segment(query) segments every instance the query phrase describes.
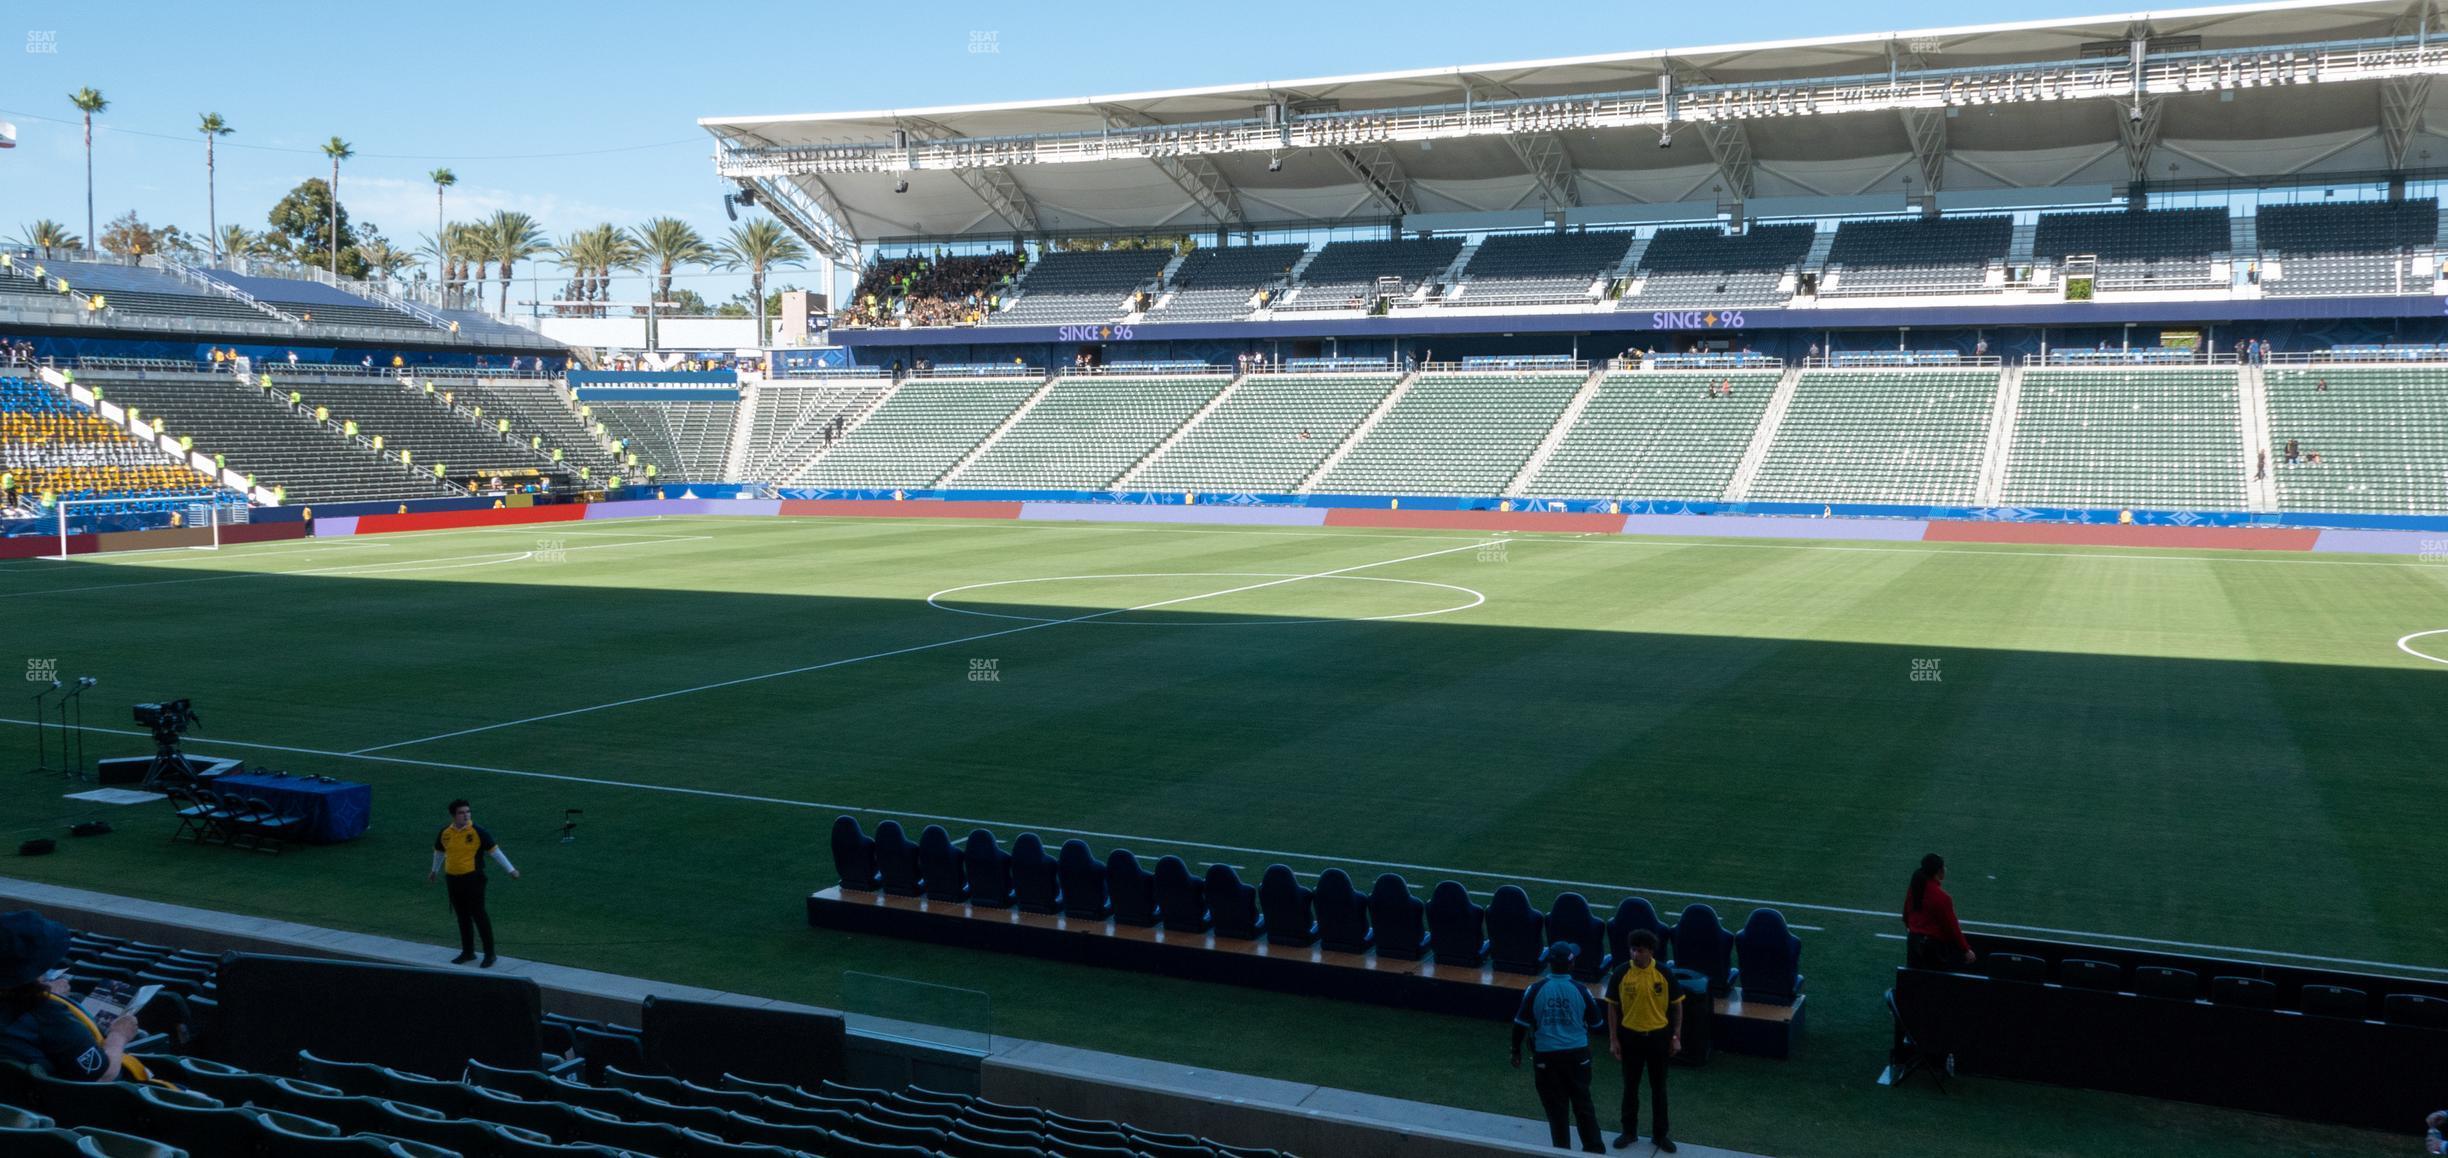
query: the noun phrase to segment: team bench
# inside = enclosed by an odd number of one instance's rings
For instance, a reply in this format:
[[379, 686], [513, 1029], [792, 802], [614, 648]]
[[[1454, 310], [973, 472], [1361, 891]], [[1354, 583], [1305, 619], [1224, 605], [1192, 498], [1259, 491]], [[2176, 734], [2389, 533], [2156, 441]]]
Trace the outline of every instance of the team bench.
[[1626, 898], [1602, 921], [1579, 893], [1563, 892], [1543, 914], [1518, 885], [1502, 885], [1482, 907], [1458, 881], [1440, 882], [1423, 903], [1398, 874], [1383, 874], [1364, 895], [1342, 868], [1328, 868], [1306, 887], [1286, 865], [1272, 865], [1253, 888], [1229, 865], [1211, 864], [1198, 876], [1178, 857], [1164, 856], [1149, 870], [1127, 849], [1097, 859], [1083, 840], [1067, 841], [1050, 857], [1036, 833], [1021, 834], [1007, 851], [983, 828], [955, 847], [944, 828], [929, 825], [914, 844], [896, 821], [882, 821], [872, 837], [847, 815], [834, 821], [831, 844], [839, 882], [808, 896], [810, 926], [1001, 950], [1036, 957], [1470, 1016], [1510, 1018], [1550, 942], [1581, 945], [1575, 975], [1593, 982], [1625, 955], [1634, 929], [1650, 929], [1691, 994], [1710, 997], [1715, 1016], [1687, 1027], [1686, 1053], [1698, 1061], [1712, 1044], [1761, 1056], [1789, 1057], [1804, 1011], [1799, 941], [1774, 909], [1755, 909], [1739, 934], [1726, 931], [1711, 906], [1696, 903], [1669, 925], [1644, 898]]

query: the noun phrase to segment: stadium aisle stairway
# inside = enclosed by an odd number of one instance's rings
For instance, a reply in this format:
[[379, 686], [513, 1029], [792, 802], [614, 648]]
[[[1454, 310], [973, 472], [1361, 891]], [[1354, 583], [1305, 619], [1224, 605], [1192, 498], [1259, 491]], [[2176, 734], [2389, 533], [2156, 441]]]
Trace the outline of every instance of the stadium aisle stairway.
[[597, 401], [588, 403], [611, 437], [630, 455], [636, 455], [640, 467], [652, 465], [657, 482], [720, 482], [739, 403], [728, 401]]

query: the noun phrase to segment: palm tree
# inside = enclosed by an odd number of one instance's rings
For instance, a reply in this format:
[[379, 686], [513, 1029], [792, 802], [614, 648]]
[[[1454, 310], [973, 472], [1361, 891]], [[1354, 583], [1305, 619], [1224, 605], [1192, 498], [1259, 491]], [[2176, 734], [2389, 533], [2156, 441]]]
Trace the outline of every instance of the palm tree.
[[500, 313], [507, 315], [507, 299], [516, 263], [550, 252], [551, 248], [544, 233], [531, 216], [522, 212], [499, 210], [482, 227], [488, 257], [498, 264], [501, 284]]
[[[604, 302], [609, 300], [612, 271], [636, 268], [643, 259], [643, 251], [634, 239], [613, 224], [605, 224], [574, 232], [556, 250], [561, 264], [573, 271], [572, 297], [579, 302]], [[579, 307], [583, 316], [604, 316], [604, 306]]]
[[648, 348], [655, 348], [659, 303], [670, 295], [673, 272], [678, 266], [705, 264], [714, 258], [714, 250], [693, 227], [674, 217], [658, 217], [647, 222], [633, 230], [633, 239], [641, 251], [642, 259], [654, 263], [657, 279], [648, 306]]
[[74, 250], [83, 246], [83, 241], [65, 225], [49, 219], [39, 219], [33, 223], [21, 227], [20, 246], [41, 252], [46, 260], [57, 250]]
[[[207, 145], [208, 199], [208, 238], [214, 239], [216, 250], [220, 231], [217, 223], [217, 204], [215, 146], [217, 137], [231, 135], [234, 131], [218, 112], [200, 114], [198, 131], [203, 135]], [[217, 263], [221, 256], [216, 252], [213, 258]]]
[[415, 253], [399, 249], [387, 241], [378, 238], [374, 241], [356, 246], [356, 251], [372, 273], [386, 279], [391, 277], [400, 269], [415, 262]]
[[770, 218], [759, 218], [742, 225], [735, 225], [717, 250], [720, 267], [727, 270], [747, 268], [751, 275], [751, 286], [756, 305], [759, 346], [768, 342], [765, 280], [768, 269], [801, 265], [810, 255], [799, 240]]
[[251, 257], [260, 255], [263, 251], [263, 238], [239, 223], [231, 226], [219, 228], [212, 237], [217, 252], [224, 257]]
[[340, 163], [354, 155], [352, 146], [335, 134], [320, 149], [330, 158], [332, 171], [330, 184], [331, 212], [330, 271], [334, 277], [338, 277], [338, 262], [340, 238], [338, 220], [340, 201], [338, 191]]
[[[458, 179], [451, 169], [444, 167], [432, 170], [427, 176], [436, 188], [437, 204], [437, 228], [436, 239], [445, 236], [444, 193], [447, 188], [456, 184]], [[443, 259], [437, 251], [437, 273], [442, 274], [447, 281], [447, 274], [440, 268]]]
[[106, 110], [110, 103], [99, 90], [87, 86], [68, 96], [72, 103], [82, 113], [85, 156], [85, 169], [88, 218], [86, 236], [95, 236], [95, 223], [92, 169], [92, 122], [94, 114]]

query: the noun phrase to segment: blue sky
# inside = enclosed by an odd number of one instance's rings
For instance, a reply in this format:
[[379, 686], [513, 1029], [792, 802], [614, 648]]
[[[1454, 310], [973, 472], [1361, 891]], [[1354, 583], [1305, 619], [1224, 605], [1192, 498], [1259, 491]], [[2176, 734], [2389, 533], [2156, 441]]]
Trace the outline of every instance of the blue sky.
[[[1332, 4], [1257, 0], [1221, 5], [1002, 3], [514, 3], [21, 2], [0, 31], [0, 117], [18, 124], [20, 147], [0, 154], [0, 239], [43, 216], [85, 231], [80, 139], [66, 93], [92, 84], [113, 102], [96, 128], [96, 217], [103, 222], [127, 210], [200, 233], [207, 217], [198, 114], [217, 110], [238, 129], [219, 149], [220, 220], [261, 228], [268, 208], [296, 182], [328, 170], [316, 146], [336, 133], [355, 145], [340, 186], [351, 215], [409, 247], [434, 228], [433, 167], [454, 168], [453, 218], [512, 208], [533, 213], [553, 236], [603, 221], [627, 225], [664, 213], [687, 218], [711, 237], [727, 229], [700, 116], [825, 111], [1050, 97], [1603, 52], [2125, 12], [2147, 7], [2141, 0], [2060, 0], [2011, 7], [1931, 0], [1713, 5], [1552, 0], [1533, 6], [1480, 3]], [[721, 274], [684, 281], [716, 302], [745, 283]], [[972, 32], [993, 32], [998, 52], [970, 53]]]

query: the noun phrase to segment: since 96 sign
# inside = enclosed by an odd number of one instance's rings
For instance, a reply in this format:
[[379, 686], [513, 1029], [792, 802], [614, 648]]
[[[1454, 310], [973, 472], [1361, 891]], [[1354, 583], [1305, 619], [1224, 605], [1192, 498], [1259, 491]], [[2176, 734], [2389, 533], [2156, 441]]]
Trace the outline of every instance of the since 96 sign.
[[1735, 310], [1712, 311], [1656, 311], [1651, 315], [1651, 328], [1659, 330], [1739, 329], [1745, 325], [1744, 313]]

